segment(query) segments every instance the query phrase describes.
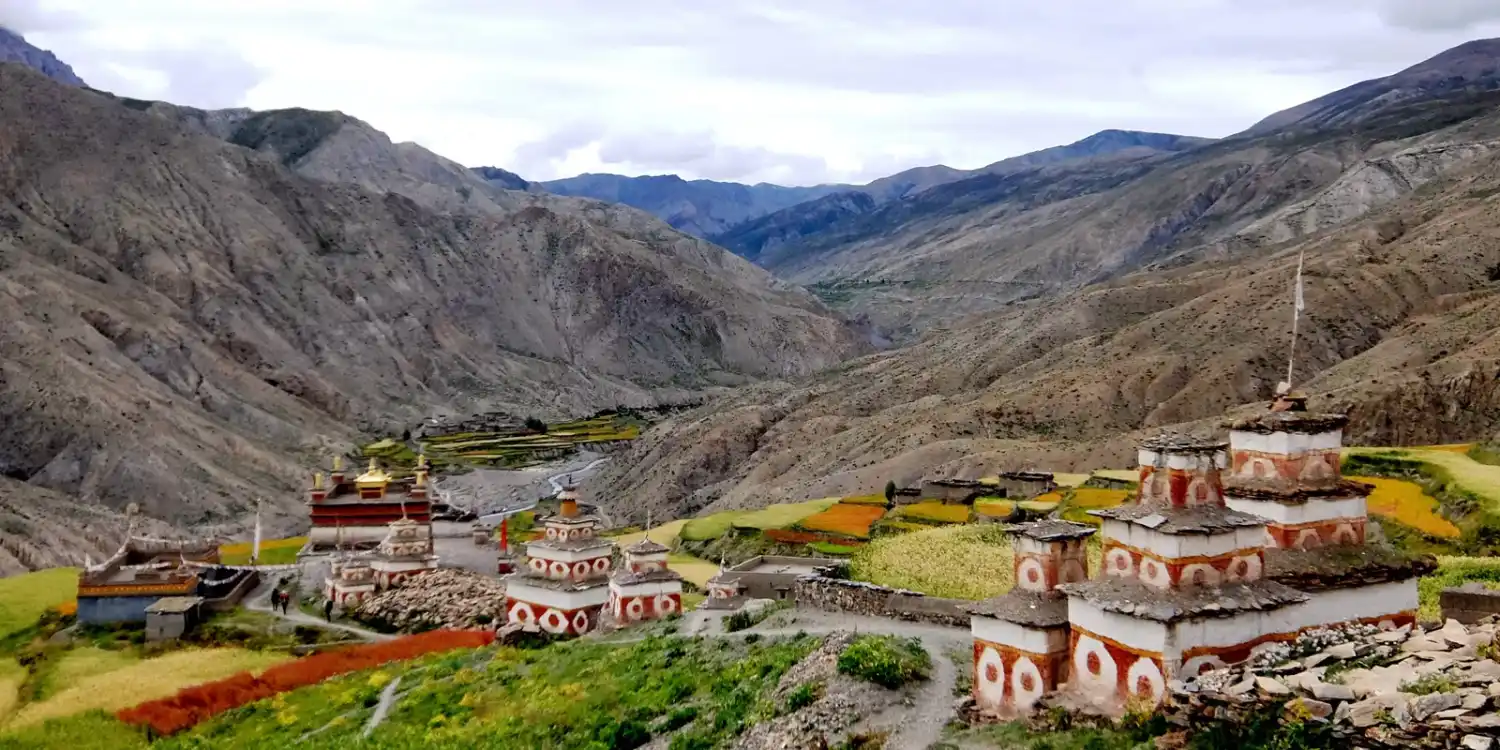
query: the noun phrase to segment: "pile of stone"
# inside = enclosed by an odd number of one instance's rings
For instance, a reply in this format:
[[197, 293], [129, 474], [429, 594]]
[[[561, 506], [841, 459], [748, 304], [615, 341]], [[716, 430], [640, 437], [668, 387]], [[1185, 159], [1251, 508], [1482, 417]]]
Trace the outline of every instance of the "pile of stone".
[[442, 569], [408, 579], [400, 584], [365, 601], [355, 613], [358, 618], [388, 625], [404, 631], [413, 631], [436, 628], [466, 628], [491, 627], [502, 621], [505, 587], [500, 581], [470, 571], [457, 569]]
[[1340, 741], [1364, 748], [1464, 748], [1468, 750], [1500, 750], [1500, 648], [1496, 644], [1497, 623], [1493, 617], [1469, 628], [1451, 618], [1439, 629], [1410, 628], [1382, 632], [1363, 625], [1308, 633], [1294, 642], [1263, 644], [1245, 667], [1211, 671], [1189, 681], [1171, 681], [1168, 718], [1175, 725], [1192, 728], [1214, 721], [1245, 722], [1252, 715], [1278, 710], [1284, 722], [1298, 721], [1324, 723]]

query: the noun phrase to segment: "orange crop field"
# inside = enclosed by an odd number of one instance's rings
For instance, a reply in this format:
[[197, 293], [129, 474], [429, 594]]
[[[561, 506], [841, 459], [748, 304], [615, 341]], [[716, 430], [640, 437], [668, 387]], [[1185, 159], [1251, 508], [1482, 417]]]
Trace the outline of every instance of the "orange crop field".
[[868, 538], [871, 524], [883, 517], [886, 510], [880, 506], [845, 503], [838, 503], [826, 510], [803, 519], [798, 526], [808, 530], [823, 531], [861, 538]]
[[1409, 481], [1377, 477], [1353, 476], [1352, 480], [1374, 485], [1376, 489], [1367, 499], [1367, 507], [1369, 512], [1395, 521], [1429, 535], [1444, 538], [1458, 538], [1462, 533], [1456, 526], [1438, 513], [1438, 500], [1424, 494], [1421, 487]]
[[1127, 490], [1092, 488], [1079, 488], [1073, 491], [1072, 504], [1079, 507], [1090, 508], [1107, 508], [1117, 506], [1127, 501], [1131, 497], [1131, 492]]
[[1012, 515], [1015, 509], [1015, 505], [1012, 501], [995, 499], [997, 500], [982, 500], [976, 501], [974, 507], [975, 511], [981, 514], [997, 518], [1007, 518]]

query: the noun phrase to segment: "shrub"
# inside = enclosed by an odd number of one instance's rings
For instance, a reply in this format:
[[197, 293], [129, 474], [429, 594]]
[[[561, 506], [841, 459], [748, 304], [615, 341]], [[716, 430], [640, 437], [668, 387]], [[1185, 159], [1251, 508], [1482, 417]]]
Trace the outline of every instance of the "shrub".
[[815, 702], [820, 696], [823, 687], [821, 683], [809, 682], [798, 686], [789, 693], [786, 700], [786, 709], [788, 713], [794, 712]]
[[822, 541], [817, 541], [807, 545], [810, 549], [823, 554], [838, 556], [847, 556], [852, 554], [858, 550], [858, 547], [847, 545], [836, 544]]
[[1416, 696], [1453, 692], [1458, 691], [1458, 686], [1453, 679], [1444, 674], [1439, 673], [1429, 675], [1414, 681], [1405, 683], [1400, 686], [1400, 692], [1409, 693]]
[[931, 668], [931, 660], [919, 639], [880, 635], [866, 635], [855, 638], [838, 657], [837, 666], [839, 672], [892, 689], [900, 687], [912, 681], [927, 679]]

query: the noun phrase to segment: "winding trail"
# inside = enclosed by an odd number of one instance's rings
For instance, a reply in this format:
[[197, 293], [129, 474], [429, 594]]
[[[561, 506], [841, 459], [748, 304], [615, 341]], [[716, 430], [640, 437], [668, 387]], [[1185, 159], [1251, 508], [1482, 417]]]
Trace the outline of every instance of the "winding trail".
[[954, 699], [952, 693], [957, 674], [955, 664], [932, 642], [924, 639], [922, 643], [934, 666], [934, 673], [917, 695], [914, 704], [904, 712], [905, 716], [898, 728], [887, 740], [886, 747], [890, 750], [926, 750], [942, 738], [943, 731], [952, 716]]
[[270, 595], [273, 588], [262, 582], [242, 603], [246, 609], [269, 613], [280, 619], [300, 624], [326, 629], [340, 630], [370, 641], [390, 641], [397, 636], [377, 632], [362, 627], [336, 622], [329, 622], [310, 615], [295, 608], [290, 608], [283, 614], [280, 609], [271, 607]]

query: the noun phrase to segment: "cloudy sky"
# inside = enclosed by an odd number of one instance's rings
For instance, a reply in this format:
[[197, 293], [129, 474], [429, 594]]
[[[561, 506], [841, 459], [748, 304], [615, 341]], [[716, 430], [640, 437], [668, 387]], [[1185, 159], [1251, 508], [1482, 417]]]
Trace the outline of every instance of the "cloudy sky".
[[468, 165], [500, 165], [533, 180], [596, 171], [803, 184], [866, 181], [907, 167], [939, 163], [968, 169], [1114, 127], [1220, 137], [1241, 130], [1267, 114], [1366, 78], [1385, 75], [1469, 39], [1500, 36], [1500, 0], [745, 0], [724, 3], [678, 0], [0, 0], [0, 22], [63, 57], [90, 85], [128, 95], [206, 107], [339, 109], [368, 121], [398, 140], [411, 140]]

